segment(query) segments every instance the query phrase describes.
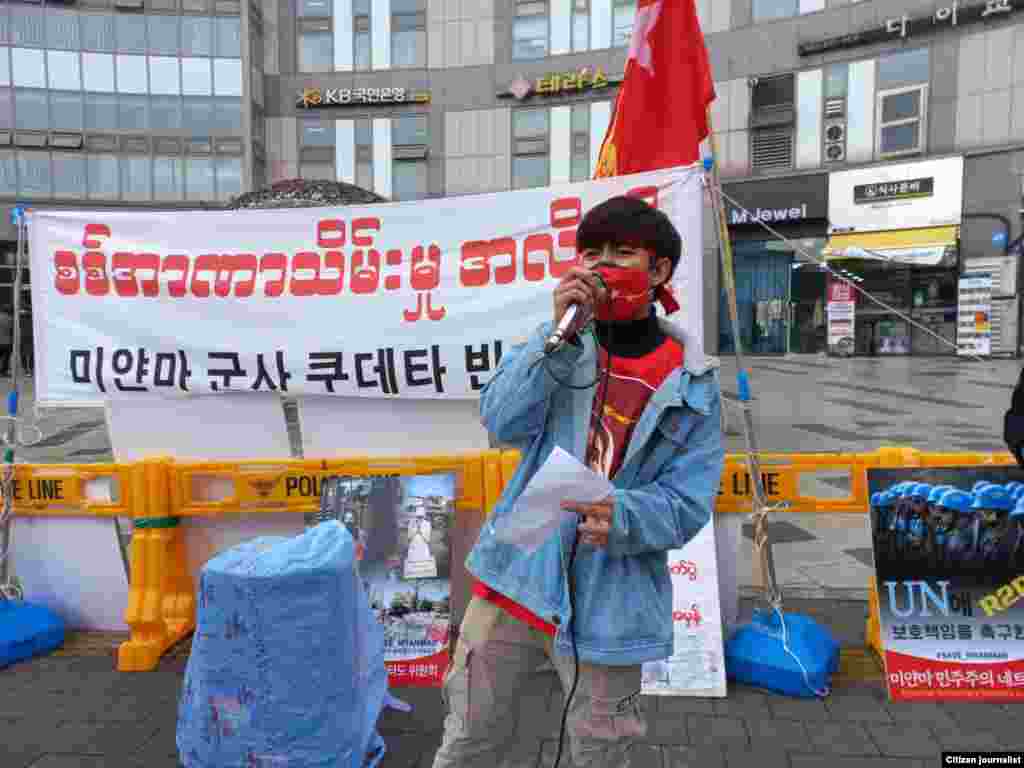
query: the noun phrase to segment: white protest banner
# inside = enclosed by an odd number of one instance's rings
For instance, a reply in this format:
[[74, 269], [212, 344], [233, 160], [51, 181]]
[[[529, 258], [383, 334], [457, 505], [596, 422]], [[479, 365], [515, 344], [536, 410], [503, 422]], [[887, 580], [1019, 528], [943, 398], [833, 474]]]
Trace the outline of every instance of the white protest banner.
[[680, 550], [668, 552], [668, 564], [673, 586], [674, 653], [669, 659], [642, 665], [642, 692], [647, 695], [672, 696], [725, 697], [727, 692], [722, 615], [716, 547], [716, 521], [713, 515], [706, 526]]
[[29, 216], [37, 373], [37, 402], [42, 405], [88, 404], [154, 393], [183, 397], [231, 392], [252, 392], [397, 398], [475, 398], [504, 351], [551, 316], [551, 293], [556, 282], [576, 262], [575, 233], [583, 214], [600, 202], [622, 193], [640, 197], [668, 212], [683, 238], [684, 253], [674, 281], [693, 346], [686, 351], [702, 357], [701, 178], [699, 168], [681, 168], [562, 186], [476, 196], [359, 207], [245, 211], [32, 211]]

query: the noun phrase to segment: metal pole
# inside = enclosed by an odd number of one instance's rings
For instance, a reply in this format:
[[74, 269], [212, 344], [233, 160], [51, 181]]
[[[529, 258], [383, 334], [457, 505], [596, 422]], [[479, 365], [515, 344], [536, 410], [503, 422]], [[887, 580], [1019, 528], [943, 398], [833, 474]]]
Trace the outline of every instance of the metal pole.
[[11, 353], [11, 389], [8, 398], [8, 422], [5, 434], [4, 469], [2, 485], [2, 508], [0, 512], [0, 592], [7, 596], [19, 592], [10, 580], [11, 531], [13, 514], [13, 501], [15, 468], [14, 461], [14, 449], [17, 439], [17, 423], [20, 368], [20, 310], [24, 251], [26, 246], [24, 213], [17, 209], [16, 215], [17, 235], [16, 268], [12, 306], [13, 315]]
[[733, 332], [740, 405], [742, 410], [744, 434], [747, 448], [747, 461], [754, 492], [753, 508], [754, 542], [759, 554], [769, 602], [776, 607], [781, 607], [782, 597], [778, 587], [767, 524], [767, 498], [764, 490], [759, 458], [759, 451], [751, 406], [750, 379], [745, 363], [740, 332], [734, 275], [733, 257], [721, 191], [720, 171], [717, 160], [718, 156], [717, 138], [713, 127], [711, 110], [708, 109], [709, 138], [712, 152], [710, 166], [711, 182], [709, 190], [716, 219], [723, 275], [730, 318]]

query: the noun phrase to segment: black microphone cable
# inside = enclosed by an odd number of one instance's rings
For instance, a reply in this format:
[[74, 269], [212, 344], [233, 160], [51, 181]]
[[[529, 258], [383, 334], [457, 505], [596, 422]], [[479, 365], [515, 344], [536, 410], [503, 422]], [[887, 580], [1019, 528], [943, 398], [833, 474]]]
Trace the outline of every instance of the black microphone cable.
[[[570, 608], [569, 631], [573, 654], [574, 666], [573, 682], [566, 699], [562, 714], [559, 738], [559, 744], [553, 768], [558, 768], [564, 747], [568, 713], [579, 682], [579, 657], [575, 631], [576, 610], [574, 565], [578, 546], [579, 532], [575, 529], [567, 569], [567, 574]], [[597, 444], [596, 439], [590, 440], [593, 430], [602, 426], [612, 363], [612, 353], [613, 323], [608, 323], [608, 339], [607, 360], [604, 370], [596, 373], [593, 381], [586, 386], [575, 385], [560, 379], [552, 372], [547, 355], [542, 356], [547, 373], [560, 385], [575, 390], [583, 390], [593, 388], [603, 377], [603, 385], [601, 389], [600, 404], [597, 410], [597, 422], [595, 426], [593, 410], [591, 414], [586, 457], [586, 466], [590, 467], [594, 459], [593, 452]], [[599, 365], [599, 346], [596, 334], [593, 334], [598, 352]], [[577, 522], [585, 518], [578, 517]]]

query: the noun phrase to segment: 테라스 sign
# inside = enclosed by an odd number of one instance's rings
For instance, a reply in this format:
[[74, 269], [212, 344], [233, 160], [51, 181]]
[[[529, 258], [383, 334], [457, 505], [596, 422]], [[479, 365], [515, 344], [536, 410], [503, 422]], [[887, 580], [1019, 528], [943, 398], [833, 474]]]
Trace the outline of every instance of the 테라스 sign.
[[513, 97], [521, 101], [533, 95], [546, 96], [570, 95], [575, 92], [603, 89], [623, 82], [621, 77], [608, 77], [600, 67], [592, 70], [588, 67], [584, 67], [577, 71], [545, 74], [532, 81], [520, 76], [510, 84], [508, 90], [496, 94], [500, 98]]

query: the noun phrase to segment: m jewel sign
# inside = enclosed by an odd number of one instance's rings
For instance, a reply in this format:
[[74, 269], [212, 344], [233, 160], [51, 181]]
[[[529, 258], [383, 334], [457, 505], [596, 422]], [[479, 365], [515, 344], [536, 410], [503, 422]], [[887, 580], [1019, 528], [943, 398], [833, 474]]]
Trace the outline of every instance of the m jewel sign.
[[766, 208], [759, 208], [752, 210], [734, 208], [730, 211], [729, 226], [736, 226], [748, 224], [755, 224], [760, 222], [771, 223], [797, 222], [808, 219], [808, 205], [806, 203], [797, 207], [764, 209]]
[[758, 227], [762, 224], [790, 226], [797, 226], [822, 224], [828, 219], [828, 174], [813, 174], [793, 178], [760, 180], [724, 185], [727, 211], [727, 220], [730, 227]]

